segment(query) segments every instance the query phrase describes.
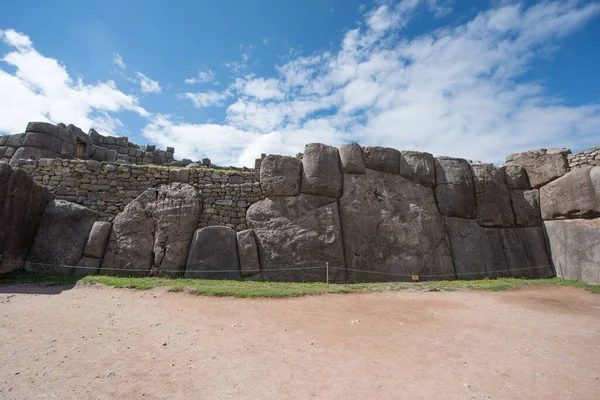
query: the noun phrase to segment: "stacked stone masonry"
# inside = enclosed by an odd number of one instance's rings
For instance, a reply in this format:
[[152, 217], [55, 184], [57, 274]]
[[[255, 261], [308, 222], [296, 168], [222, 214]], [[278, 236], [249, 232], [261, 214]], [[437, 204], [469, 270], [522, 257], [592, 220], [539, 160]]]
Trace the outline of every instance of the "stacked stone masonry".
[[600, 146], [595, 147], [576, 153], [568, 155], [568, 161], [570, 169], [573, 169], [586, 166], [600, 166]]
[[[0, 202], [12, 215], [0, 215], [17, 231], [23, 223], [23, 242], [1, 246], [2, 259], [14, 260], [2, 265], [2, 273], [21, 268], [76, 274], [163, 275], [210, 278], [340, 282], [494, 278], [505, 276], [543, 278], [557, 275], [600, 284], [600, 167], [584, 166], [570, 170], [568, 149], [540, 149], [507, 156], [506, 165], [500, 167], [419, 152], [346, 144], [338, 148], [312, 142], [299, 157], [271, 155], [261, 157], [260, 171], [226, 171], [192, 165], [188, 168], [148, 166], [74, 159], [19, 159], [14, 167], [0, 163]], [[21, 198], [33, 207], [17, 206]]]

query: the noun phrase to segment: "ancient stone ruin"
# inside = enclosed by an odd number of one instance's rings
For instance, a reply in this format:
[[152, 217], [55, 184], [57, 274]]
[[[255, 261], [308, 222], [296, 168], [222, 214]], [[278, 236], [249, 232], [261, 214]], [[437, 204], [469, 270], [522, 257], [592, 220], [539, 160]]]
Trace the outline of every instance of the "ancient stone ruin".
[[[504, 276], [538, 278], [557, 276], [600, 284], [600, 166], [593, 166], [599, 155], [594, 149], [575, 161], [568, 149], [541, 149], [508, 156], [503, 167], [419, 152], [345, 144], [338, 148], [316, 143], [307, 144], [301, 157], [269, 155], [257, 161], [258, 170], [228, 170], [211, 168], [210, 162], [168, 165], [143, 165], [147, 152], [138, 157], [135, 145], [122, 145], [135, 151], [117, 151], [94, 131], [81, 140], [78, 128], [31, 123], [23, 137], [2, 136], [0, 153], [8, 163], [0, 164], [0, 273], [21, 269], [83, 275], [96, 273], [130, 276], [183, 276], [193, 278], [349, 282], [495, 278]], [[50, 150], [25, 139], [31, 133], [58, 149], [46, 132], [59, 132], [61, 151]], [[152, 156], [155, 163], [164, 164], [173, 157], [173, 150]], [[99, 148], [113, 152], [109, 159], [93, 158]], [[78, 141], [87, 143], [87, 153], [77, 153]]]

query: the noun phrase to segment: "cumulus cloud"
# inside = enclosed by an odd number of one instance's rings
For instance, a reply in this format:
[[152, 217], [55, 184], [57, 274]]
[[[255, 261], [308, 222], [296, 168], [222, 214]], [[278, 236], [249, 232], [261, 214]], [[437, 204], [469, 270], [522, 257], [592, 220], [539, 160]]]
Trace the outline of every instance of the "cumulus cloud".
[[561, 38], [581, 28], [600, 13], [600, 4], [571, 1], [547, 1], [527, 7], [521, 3], [501, 2], [458, 26], [440, 26], [431, 32], [412, 37], [401, 34], [419, 8], [427, 9], [436, 17], [452, 12], [447, 2], [428, 0], [406, 0], [384, 4], [364, 13], [365, 23], [346, 32], [337, 51], [318, 52], [310, 56], [297, 57], [275, 67], [276, 77], [246, 76], [230, 87], [232, 94], [222, 126], [249, 134], [253, 138], [237, 155], [237, 161], [247, 165], [262, 152], [275, 151], [291, 155], [303, 150], [304, 143], [315, 141], [336, 145], [342, 142], [355, 140], [367, 145], [379, 145], [496, 162], [501, 162], [508, 153], [539, 147], [582, 147], [596, 144], [600, 120], [600, 104], [569, 105], [538, 82], [525, 78], [532, 62], [542, 54], [559, 50]]
[[208, 69], [210, 70], [204, 71], [198, 71], [198, 72], [197, 76], [188, 78], [183, 81], [187, 84], [192, 84], [190, 85], [196, 84], [211, 83], [218, 84], [218, 82], [216, 82], [216, 75], [215, 71]]
[[136, 75], [140, 84], [140, 88], [143, 93], [159, 93], [163, 90], [158, 82], [151, 79], [140, 72], [137, 72]]
[[118, 89], [113, 81], [100, 82], [95, 84], [87, 84], [81, 79], [73, 79], [62, 64], [53, 59], [45, 57], [36, 51], [31, 41], [26, 35], [9, 29], [0, 31], [0, 39], [13, 49], [0, 58], [2, 62], [13, 68], [15, 72], [8, 72], [0, 67], [0, 132], [11, 133], [22, 132], [27, 123], [31, 120], [73, 123], [85, 129], [92, 127], [102, 127], [108, 134], [124, 124], [109, 113], [127, 110], [132, 111], [143, 117], [148, 117], [149, 113], [140, 106], [136, 97], [124, 93]]

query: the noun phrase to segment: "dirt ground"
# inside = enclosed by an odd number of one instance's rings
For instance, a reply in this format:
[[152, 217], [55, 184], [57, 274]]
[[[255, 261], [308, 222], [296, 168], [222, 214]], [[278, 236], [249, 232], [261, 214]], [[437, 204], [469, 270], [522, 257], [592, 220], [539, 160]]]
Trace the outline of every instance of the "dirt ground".
[[507, 292], [407, 292], [320, 296], [282, 299], [258, 299], [208, 298], [162, 290], [140, 291], [87, 285], [74, 287], [0, 286], [0, 399], [356, 399], [600, 399], [600, 297], [576, 288], [556, 287], [535, 287]]

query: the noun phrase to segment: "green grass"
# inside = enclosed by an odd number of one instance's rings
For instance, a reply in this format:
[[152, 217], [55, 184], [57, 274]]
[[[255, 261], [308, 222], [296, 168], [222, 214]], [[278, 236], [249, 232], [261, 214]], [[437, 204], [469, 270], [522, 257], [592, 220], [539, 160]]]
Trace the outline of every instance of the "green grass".
[[80, 277], [22, 272], [15, 272], [0, 277], [0, 284], [50, 283], [59, 285], [86, 284], [101, 284], [119, 288], [132, 288], [140, 290], [146, 290], [158, 287], [166, 287], [173, 292], [180, 292], [184, 291], [198, 295], [215, 296], [226, 296], [244, 298], [275, 298], [301, 296], [308, 295], [377, 292], [392, 292], [412, 289], [424, 291], [438, 290], [443, 291], [472, 290], [499, 291], [513, 289], [526, 286], [553, 285], [580, 287], [593, 293], [600, 294], [600, 285], [593, 285], [571, 280], [563, 280], [559, 278], [536, 279], [505, 278], [485, 280], [464, 280], [421, 282], [399, 282], [336, 284], [327, 285], [319, 282], [311, 283], [235, 281], [231, 280], [214, 280], [171, 278], [159, 278], [149, 277], [141, 278], [102, 276], [94, 276]]

